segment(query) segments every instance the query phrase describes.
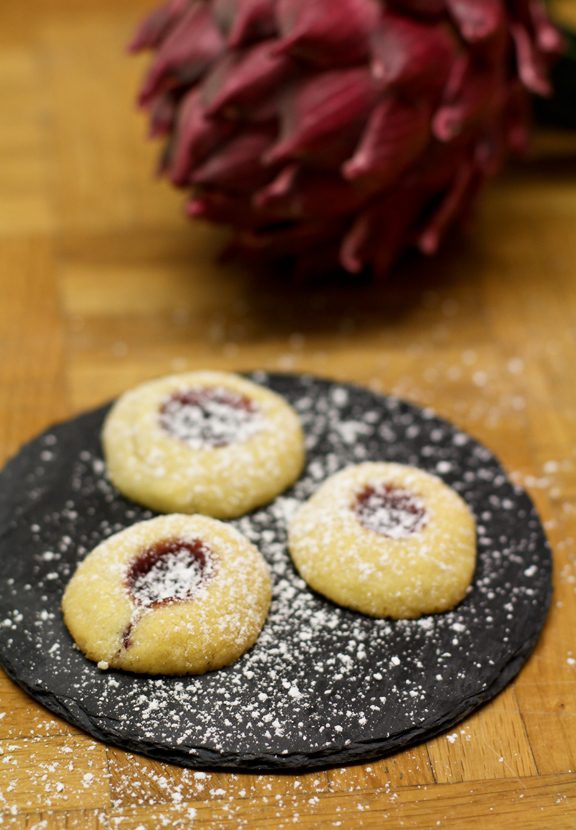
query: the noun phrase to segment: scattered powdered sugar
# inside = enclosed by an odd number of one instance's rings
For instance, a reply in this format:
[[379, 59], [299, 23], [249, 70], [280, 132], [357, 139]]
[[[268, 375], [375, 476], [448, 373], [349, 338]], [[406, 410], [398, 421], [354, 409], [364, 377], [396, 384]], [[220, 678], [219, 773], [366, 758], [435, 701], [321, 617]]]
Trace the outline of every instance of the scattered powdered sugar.
[[243, 443], [262, 429], [263, 418], [256, 405], [252, 400], [227, 388], [215, 387], [181, 390], [168, 397], [161, 406], [159, 417], [160, 423], [164, 430], [194, 449], [209, 447], [220, 447], [235, 443]]
[[[41, 458], [48, 436], [42, 436], [4, 471], [1, 485], [7, 493], [1, 524], [6, 528], [0, 560], [0, 656], [13, 673], [47, 705], [63, 711], [58, 700], [65, 695], [67, 716], [80, 711], [96, 735], [192, 766], [281, 767], [306, 760], [312, 766], [370, 758], [425, 738], [439, 723], [449, 729], [481, 701], [491, 698], [521, 666], [540, 630], [549, 596], [549, 553], [538, 518], [524, 491], [510, 481], [489, 451], [428, 411], [361, 389], [307, 378], [259, 375], [255, 378], [286, 397], [298, 410], [305, 430], [308, 453], [307, 469], [293, 488], [268, 505], [232, 523], [260, 549], [272, 571], [273, 597], [269, 616], [257, 644], [231, 667], [199, 677], [139, 677], [112, 670], [100, 672], [73, 645], [58, 611], [63, 591], [78, 561], [107, 536], [153, 514], [120, 498], [105, 477], [98, 438], [103, 412], [90, 413], [50, 432], [51, 460]], [[469, 504], [478, 522], [478, 564], [472, 588], [462, 604], [450, 612], [414, 620], [375, 620], [336, 606], [312, 592], [296, 572], [287, 551], [286, 526], [295, 509], [316, 490], [322, 480], [346, 466], [367, 460], [401, 462], [441, 475]], [[190, 567], [175, 554], [176, 570]], [[350, 444], [351, 422], [358, 439]], [[175, 589], [162, 583], [161, 593]]]

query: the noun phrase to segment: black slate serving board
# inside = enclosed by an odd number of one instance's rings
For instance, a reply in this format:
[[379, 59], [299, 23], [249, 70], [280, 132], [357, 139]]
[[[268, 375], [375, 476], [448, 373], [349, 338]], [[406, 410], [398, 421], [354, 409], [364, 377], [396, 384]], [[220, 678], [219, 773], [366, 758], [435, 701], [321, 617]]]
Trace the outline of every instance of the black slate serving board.
[[[97, 669], [75, 647], [62, 621], [59, 605], [64, 588], [77, 563], [104, 537], [153, 514], [119, 497], [106, 478], [98, 433], [109, 407], [103, 407], [56, 426], [23, 447], [0, 474], [0, 662], [15, 681], [44, 706], [100, 740], [181, 765], [234, 770], [303, 770], [378, 758], [427, 739], [450, 728], [495, 695], [516, 675], [532, 651], [545, 620], [551, 593], [551, 555], [542, 527], [529, 496], [513, 483], [489, 450], [428, 410], [354, 386], [305, 376], [256, 373], [249, 376], [285, 396], [300, 413], [307, 437], [308, 463], [299, 482], [271, 504], [233, 523], [256, 544], [271, 565], [275, 590], [270, 615], [256, 646], [231, 667], [196, 678], [147, 677]], [[466, 499], [478, 522], [478, 565], [470, 593], [454, 611], [413, 621], [374, 620], [338, 607], [310, 590], [294, 571], [286, 547], [286, 522], [298, 503], [311, 495], [324, 478], [347, 465], [367, 460], [387, 460], [415, 465], [440, 476]]]

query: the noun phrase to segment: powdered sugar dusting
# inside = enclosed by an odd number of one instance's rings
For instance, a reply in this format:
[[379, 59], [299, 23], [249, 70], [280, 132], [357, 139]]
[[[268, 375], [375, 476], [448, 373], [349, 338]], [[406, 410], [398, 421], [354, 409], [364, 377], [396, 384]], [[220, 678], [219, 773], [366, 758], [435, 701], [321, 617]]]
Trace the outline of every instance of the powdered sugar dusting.
[[[273, 596], [269, 617], [256, 645], [232, 666], [200, 677], [137, 677], [113, 670], [100, 672], [74, 648], [62, 622], [59, 606], [64, 586], [79, 561], [105, 537], [153, 514], [120, 498], [105, 477], [97, 436], [103, 412], [89, 414], [42, 437], [1, 475], [0, 522], [5, 529], [0, 560], [0, 657], [12, 673], [47, 704], [71, 717], [71, 702], [98, 735], [189, 766], [244, 767], [320, 766], [381, 755], [426, 737], [440, 723], [448, 730], [478, 703], [493, 696], [522, 665], [540, 629], [549, 597], [549, 553], [538, 518], [524, 491], [510, 481], [490, 452], [431, 413], [390, 397], [309, 378], [259, 375], [255, 378], [287, 397], [303, 421], [308, 452], [308, 465], [296, 485], [271, 504], [232, 523], [260, 548], [273, 573]], [[374, 620], [336, 606], [310, 591], [293, 568], [286, 546], [286, 522], [326, 477], [346, 466], [368, 460], [400, 462], [439, 474], [470, 504], [478, 525], [478, 565], [471, 591], [463, 603], [449, 613], [412, 620]], [[49, 461], [39, 456], [47, 447], [53, 454]]]
[[426, 507], [424, 501], [415, 494], [401, 488], [379, 483], [365, 487], [358, 495], [354, 506], [357, 517], [363, 526], [381, 535], [394, 539], [406, 538], [415, 534], [425, 526], [428, 519]]
[[202, 558], [192, 553], [189, 546], [175, 544], [172, 549], [157, 557], [148, 568], [141, 568], [136, 571], [129, 585], [130, 591], [136, 603], [142, 606], [148, 606], [161, 603], [166, 600], [186, 600], [191, 598], [198, 590], [207, 576], [206, 572], [207, 568], [205, 563], [213, 561], [207, 556]]
[[259, 432], [262, 427], [262, 417], [253, 401], [246, 397], [224, 387], [209, 387], [198, 389], [185, 389], [171, 395], [162, 404], [159, 417], [160, 423], [164, 430], [194, 449], [226, 446], [233, 443], [243, 443]]

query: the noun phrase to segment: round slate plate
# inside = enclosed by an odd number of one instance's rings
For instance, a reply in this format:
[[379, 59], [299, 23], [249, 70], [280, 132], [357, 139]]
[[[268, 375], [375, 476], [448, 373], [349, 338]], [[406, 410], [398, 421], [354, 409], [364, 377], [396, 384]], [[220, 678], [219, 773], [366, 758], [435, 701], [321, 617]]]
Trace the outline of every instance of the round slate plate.
[[[0, 474], [0, 660], [10, 676], [43, 705], [95, 737], [127, 749], [188, 766], [242, 770], [307, 769], [376, 758], [424, 740], [452, 726], [496, 694], [516, 675], [534, 646], [545, 619], [551, 592], [551, 557], [543, 529], [529, 497], [510, 481], [490, 451], [429, 411], [356, 387], [304, 376], [255, 374], [251, 377], [284, 395], [300, 413], [307, 437], [308, 463], [301, 480], [272, 504], [233, 523], [258, 545], [273, 569], [274, 595], [269, 618], [255, 647], [231, 667], [199, 677], [155, 678], [97, 669], [74, 646], [59, 613], [64, 588], [77, 563], [106, 536], [153, 514], [121, 498], [107, 481], [98, 437], [107, 406], [58, 425], [26, 445]], [[374, 620], [341, 608], [309, 590], [295, 572], [286, 549], [286, 522], [298, 503], [310, 496], [324, 478], [346, 465], [371, 459], [409, 463], [439, 475], [465, 498], [477, 517], [479, 560], [469, 595], [454, 611], [410, 621]]]

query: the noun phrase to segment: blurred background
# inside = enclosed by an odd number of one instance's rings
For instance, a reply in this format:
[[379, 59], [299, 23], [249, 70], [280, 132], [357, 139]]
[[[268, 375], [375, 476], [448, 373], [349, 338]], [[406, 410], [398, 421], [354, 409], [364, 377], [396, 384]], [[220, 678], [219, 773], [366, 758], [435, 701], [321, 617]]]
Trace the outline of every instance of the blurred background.
[[[10, 331], [2, 369], [13, 402], [33, 401], [30, 432], [54, 414], [54, 389], [60, 389], [58, 414], [90, 406], [149, 376], [200, 366], [295, 369], [353, 378], [433, 405], [481, 430], [515, 428], [526, 415], [520, 405], [522, 376], [502, 369], [522, 353], [523, 360], [535, 357], [544, 374], [562, 374], [554, 341], [568, 330], [566, 295], [574, 260], [574, 178], [576, 171], [576, 134], [539, 131], [527, 161], [517, 163], [484, 194], [469, 232], [434, 260], [413, 259], [384, 284], [288, 285], [283, 273], [217, 261], [227, 235], [206, 225], [185, 220], [182, 195], [154, 177], [159, 145], [146, 139], [147, 125], [133, 102], [148, 57], [127, 58], [124, 49], [138, 20], [151, 8], [145, 0], [75, 0], [30, 0], [25, 8], [4, 2], [0, 9], [0, 92], [2, 123], [0, 134], [0, 248], [4, 339]], [[557, 19], [575, 22], [574, 3], [558, 0], [552, 6]], [[13, 445], [14, 435], [4, 435], [5, 446]], [[536, 298], [546, 288], [546, 304]], [[480, 397], [474, 394], [484, 377]]]

